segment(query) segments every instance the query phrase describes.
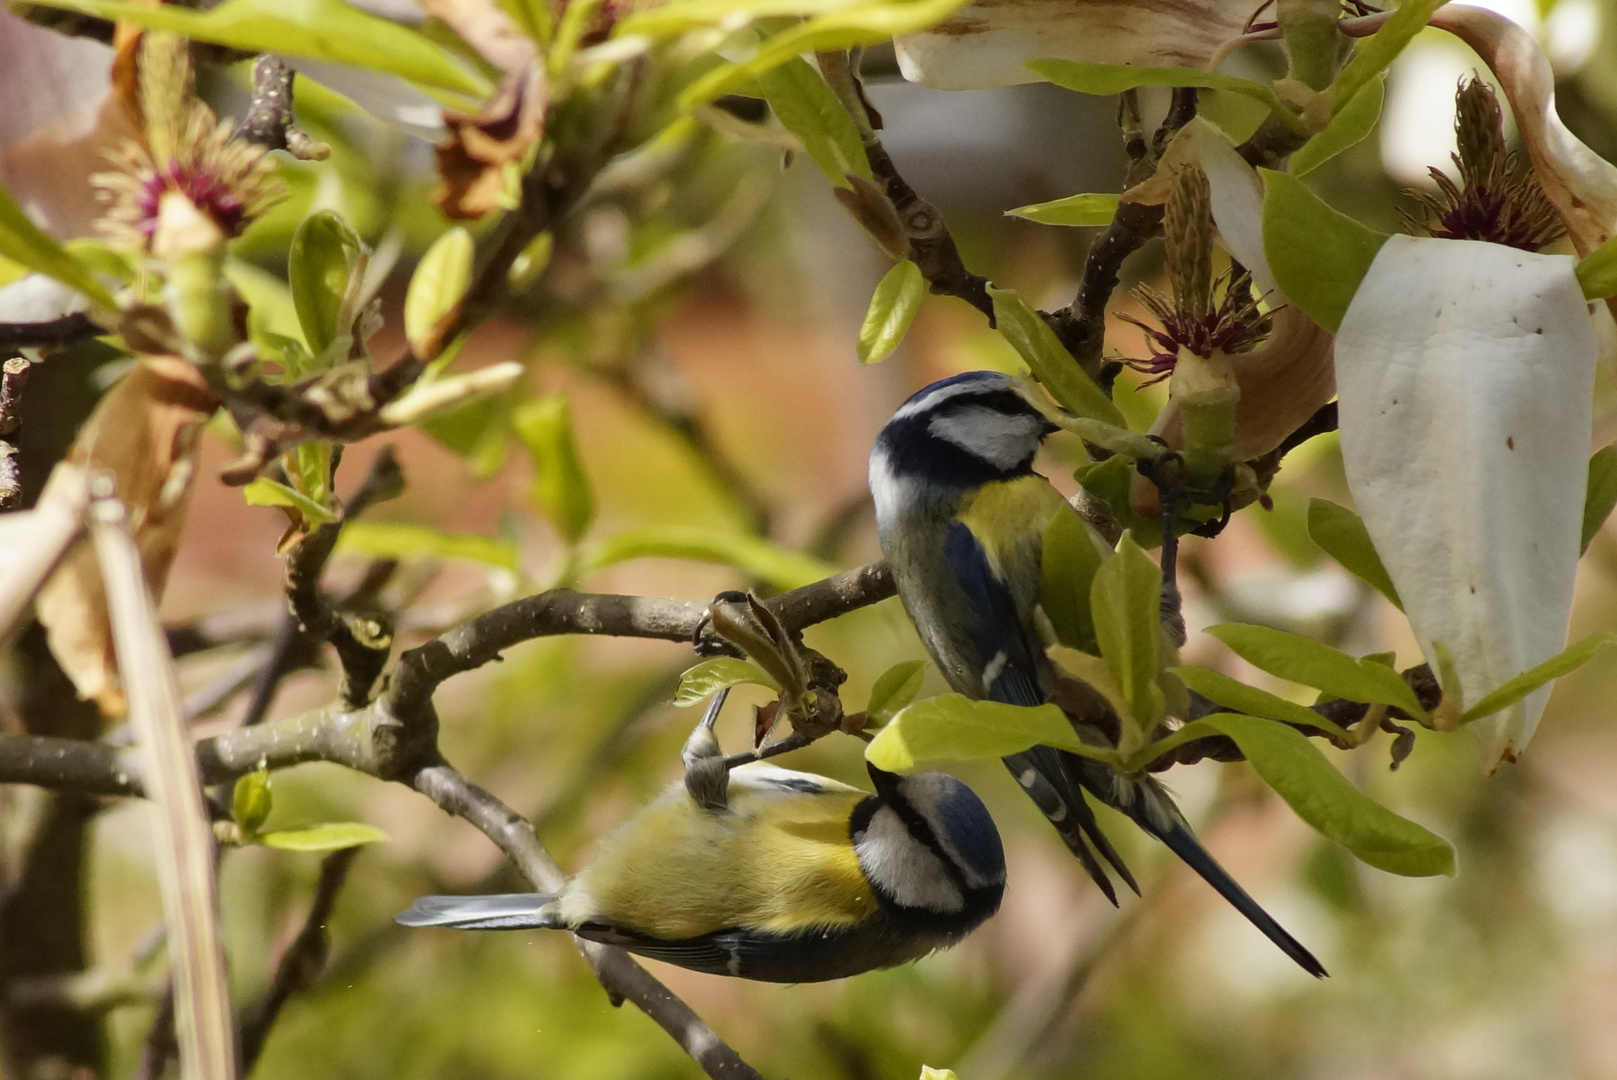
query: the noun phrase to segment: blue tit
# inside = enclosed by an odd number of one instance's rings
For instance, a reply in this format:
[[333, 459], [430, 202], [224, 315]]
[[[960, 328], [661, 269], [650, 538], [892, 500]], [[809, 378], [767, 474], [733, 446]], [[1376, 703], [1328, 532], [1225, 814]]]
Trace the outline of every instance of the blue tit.
[[[1033, 405], [1019, 381], [997, 372], [968, 372], [929, 385], [907, 400], [878, 434], [869, 469], [881, 545], [902, 602], [932, 658], [952, 688], [968, 697], [1026, 706], [1045, 704], [1056, 688], [1056, 671], [1045, 653], [1041, 595], [1045, 576], [1042, 558], [1045, 531], [1056, 515], [1077, 513], [1032, 465], [1039, 444], [1057, 428]], [[1152, 776], [1126, 777], [1100, 763], [1043, 746], [1005, 759], [1006, 765], [1109, 899], [1117, 901], [1103, 858], [1137, 894], [1138, 886], [1097, 823], [1082, 791], [1117, 809], [1171, 849], [1299, 965], [1317, 977], [1326, 974], [1320, 963], [1242, 889], [1200, 844], [1165, 789]], [[1085, 724], [1077, 726], [1080, 738], [1103, 745], [1106, 736]], [[1077, 523], [1099, 546], [1108, 547], [1086, 523]]]
[[730, 770], [724, 797], [704, 803], [688, 783], [676, 783], [607, 837], [589, 864], [559, 895], [424, 896], [396, 919], [402, 924], [475, 930], [558, 929], [697, 971], [761, 981], [794, 983], [828, 980], [905, 963], [957, 942], [998, 910], [1005, 882], [1004, 854], [997, 829], [983, 804], [966, 785], [937, 771], [902, 777], [870, 767], [876, 795], [815, 775], [752, 762]]

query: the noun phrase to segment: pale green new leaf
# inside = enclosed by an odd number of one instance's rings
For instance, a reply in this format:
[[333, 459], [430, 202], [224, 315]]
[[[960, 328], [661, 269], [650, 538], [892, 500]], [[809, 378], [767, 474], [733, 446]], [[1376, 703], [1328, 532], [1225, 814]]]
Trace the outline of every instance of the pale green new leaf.
[[1361, 518], [1350, 509], [1324, 499], [1310, 499], [1307, 522], [1309, 535], [1317, 545], [1346, 569], [1374, 588], [1401, 610], [1402, 605], [1395, 587], [1371, 541]]
[[594, 519], [595, 509], [593, 492], [578, 452], [572, 429], [568, 402], [564, 396], [554, 395], [523, 404], [511, 414], [512, 426], [532, 457], [535, 474], [529, 493], [533, 500], [565, 539], [574, 545], [585, 535]]
[[1226, 735], [1234, 741], [1261, 778], [1283, 798], [1299, 817], [1324, 835], [1344, 845], [1361, 861], [1390, 873], [1408, 876], [1453, 875], [1455, 868], [1453, 848], [1447, 841], [1363, 795], [1337, 771], [1309, 739], [1291, 728], [1269, 720], [1221, 713], [1186, 726]]
[[311, 526], [337, 521], [337, 515], [328, 508], [285, 485], [264, 477], [258, 477], [241, 489], [248, 505], [285, 507], [297, 509]]
[[1575, 273], [1584, 296], [1591, 300], [1605, 299], [1617, 294], [1617, 236], [1613, 236], [1580, 261], [1575, 268]]
[[811, 556], [786, 550], [758, 537], [700, 526], [663, 524], [628, 529], [592, 548], [584, 555], [579, 568], [581, 576], [630, 559], [655, 557], [683, 559], [728, 565], [777, 589], [797, 588], [837, 573], [834, 566]]
[[1207, 632], [1230, 647], [1238, 655], [1260, 669], [1287, 680], [1319, 689], [1332, 696], [1357, 701], [1396, 706], [1417, 717], [1425, 714], [1413, 692], [1393, 668], [1373, 661], [1361, 660], [1305, 637], [1268, 627], [1242, 624], [1223, 624], [1207, 628]]
[[638, 36], [652, 38], [661, 38], [721, 24], [740, 27], [759, 19], [789, 16], [812, 16], [859, 5], [866, 0], [673, 0], [658, 6], [636, 12], [623, 20], [614, 28], [613, 37]]
[[888, 772], [913, 773], [947, 762], [999, 758], [1042, 744], [1081, 753], [1089, 750], [1081, 743], [1064, 713], [1054, 705], [1024, 707], [970, 699], [958, 694], [947, 694], [913, 703], [898, 712], [866, 747], [866, 760]]
[[698, 663], [681, 674], [673, 704], [681, 708], [697, 704], [723, 689], [744, 684], [760, 685], [777, 692], [781, 689], [780, 684], [762, 668], [748, 661], [731, 657], [716, 657]]
[[360, 262], [364, 248], [357, 234], [339, 214], [331, 210], [322, 210], [308, 216], [294, 234], [288, 258], [289, 285], [301, 326], [311, 353], [320, 356], [338, 336], [349, 332], [351, 327], [344, 325], [347, 313], [345, 304], [351, 280]]
[[1178, 666], [1170, 669], [1192, 690], [1218, 704], [1241, 713], [1315, 727], [1325, 730], [1330, 723], [1308, 708], [1209, 669], [1190, 666]]
[[1377, 33], [1359, 43], [1352, 58], [1339, 74], [1332, 89], [1332, 112], [1338, 116], [1349, 107], [1360, 92], [1385, 71], [1409, 43], [1428, 24], [1432, 14], [1448, 0], [1404, 0]]
[[484, 535], [448, 533], [420, 525], [354, 520], [344, 525], [335, 549], [337, 554], [403, 561], [430, 559], [475, 563], [515, 573], [520, 570], [520, 553], [516, 544], [510, 541]]
[[1083, 193], [1041, 203], [1031, 204], [1005, 211], [1006, 216], [1014, 216], [1044, 224], [1083, 227], [1105, 227], [1113, 221], [1120, 199], [1119, 194]]
[[1294, 176], [1270, 170], [1259, 170], [1266, 184], [1263, 211], [1263, 246], [1274, 278], [1285, 296], [1318, 324], [1334, 333], [1366, 273], [1387, 237], [1324, 204]]
[[916, 660], [899, 662], [882, 674], [873, 685], [866, 708], [868, 726], [875, 727], [885, 723], [895, 714], [913, 701], [921, 688], [925, 669], [924, 662]]
[[772, 111], [786, 129], [798, 138], [813, 160], [833, 183], [846, 186], [845, 175], [851, 173], [870, 180], [871, 171], [860, 135], [851, 118], [819, 73], [803, 59], [796, 57], [759, 76], [759, 85]]
[[272, 801], [270, 774], [266, 768], [261, 768], [236, 780], [232, 795], [232, 817], [246, 838], [254, 837], [271, 812]]
[[40, 5], [172, 32], [197, 40], [254, 53], [274, 52], [392, 73], [427, 87], [483, 99], [493, 91], [492, 84], [419, 31], [367, 13], [339, 0], [230, 0], [205, 13], [170, 4], [151, 6], [119, 0], [39, 0]]
[[108, 312], [117, 311], [116, 301], [94, 276], [88, 267], [35, 225], [5, 189], [0, 187], [0, 254], [26, 268], [46, 275], [68, 287], [77, 290], [94, 304]]
[[1586, 492], [1580, 551], [1586, 550], [1617, 504], [1617, 447], [1607, 446], [1596, 452], [1590, 459]]
[[1107, 96], [1144, 86], [1189, 87], [1220, 90], [1240, 95], [1264, 104], [1291, 126], [1299, 129], [1301, 123], [1296, 113], [1280, 99], [1273, 86], [1265, 83], [1183, 67], [1143, 66], [1049, 59], [1032, 61], [1024, 65], [1043, 78], [1063, 88], [1092, 95]]
[[303, 828], [270, 831], [256, 835], [254, 842], [270, 848], [302, 852], [327, 852], [380, 842], [388, 842], [390, 838], [383, 830], [369, 824], [354, 822], [332, 822]]
[[1015, 290], [988, 287], [993, 304], [996, 328], [1026, 362], [1040, 381], [1062, 405], [1075, 415], [1087, 417], [1125, 428], [1129, 425], [1118, 408], [1078, 364], [1044, 320]]
[[1091, 590], [1097, 569], [1113, 553], [1075, 511], [1061, 510], [1052, 516], [1045, 529], [1042, 552], [1041, 603], [1060, 644], [1093, 655], [1099, 651], [1091, 609]]
[[1164, 715], [1165, 701], [1157, 681], [1159, 660], [1161, 572], [1126, 532], [1114, 558], [1106, 560], [1094, 573], [1090, 599], [1094, 630], [1100, 651], [1134, 718], [1143, 732], [1149, 734]]
[[456, 226], [441, 235], [424, 254], [412, 275], [407, 291], [403, 315], [406, 338], [420, 356], [422, 343], [437, 324], [462, 298], [470, 284], [475, 245], [468, 231]]
[[1545, 684], [1580, 667], [1607, 645], [1617, 644], [1617, 632], [1604, 631], [1585, 639], [1517, 677], [1509, 680], [1479, 700], [1462, 714], [1460, 723], [1468, 723], [1508, 708]]
[[907, 259], [899, 262], [882, 277], [873, 293], [858, 338], [857, 352], [860, 363], [869, 364], [879, 362], [891, 354], [903, 340], [916, 315], [925, 292], [925, 282], [919, 266]]
[[1300, 177], [1316, 169], [1331, 159], [1366, 138], [1374, 128], [1381, 115], [1385, 96], [1385, 75], [1378, 75], [1362, 92], [1354, 96], [1348, 106], [1336, 113], [1324, 130], [1315, 135], [1300, 149], [1291, 156], [1288, 170], [1291, 175]]

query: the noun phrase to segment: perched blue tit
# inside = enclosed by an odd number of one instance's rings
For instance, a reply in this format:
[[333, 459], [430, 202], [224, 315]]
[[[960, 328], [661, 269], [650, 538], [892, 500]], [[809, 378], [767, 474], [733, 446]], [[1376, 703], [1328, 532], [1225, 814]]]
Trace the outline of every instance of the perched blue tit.
[[1006, 876], [998, 829], [978, 797], [960, 781], [936, 771], [903, 777], [870, 767], [876, 795], [818, 776], [754, 762], [733, 768], [718, 800], [699, 800], [692, 785], [678, 782], [606, 838], [589, 864], [559, 895], [424, 896], [396, 919], [402, 924], [475, 930], [558, 929], [693, 970], [769, 982], [818, 982], [905, 963], [957, 942], [998, 910]]
[[[1042, 561], [1045, 532], [1055, 515], [1073, 514], [1074, 526], [1093, 534], [1059, 492], [1031, 466], [1042, 439], [1058, 428], [1033, 404], [1016, 378], [978, 370], [930, 384], [906, 401], [879, 433], [868, 467], [881, 544], [903, 604], [930, 654], [952, 688], [968, 697], [1031, 707], [1048, 702], [1056, 686], [1056, 672], [1047, 655], [1040, 617], [1045, 570]], [[1201, 845], [1163, 786], [1150, 776], [1125, 777], [1103, 764], [1045, 746], [1006, 758], [1006, 765], [1114, 905], [1115, 892], [1100, 857], [1137, 893], [1138, 885], [1100, 828], [1082, 790], [1118, 810], [1171, 849], [1307, 972], [1322, 977], [1325, 969], [1232, 879]], [[1106, 736], [1090, 726], [1078, 724], [1080, 738], [1104, 746]]]

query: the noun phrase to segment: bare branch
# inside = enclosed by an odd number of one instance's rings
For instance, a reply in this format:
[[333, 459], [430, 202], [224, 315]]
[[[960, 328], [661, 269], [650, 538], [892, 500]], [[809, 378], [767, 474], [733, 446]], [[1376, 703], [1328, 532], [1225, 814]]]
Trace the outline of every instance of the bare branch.
[[41, 322], [0, 324], [0, 349], [14, 350], [24, 348], [55, 348], [73, 344], [106, 332], [82, 312], [76, 312]]
[[313, 161], [323, 160], [330, 155], [330, 147], [315, 140], [305, 132], [295, 127], [293, 116], [293, 82], [296, 74], [281, 58], [272, 54], [264, 54], [255, 61], [252, 69], [253, 89], [251, 105], [237, 132], [237, 137], [273, 150], [284, 150], [300, 160]]

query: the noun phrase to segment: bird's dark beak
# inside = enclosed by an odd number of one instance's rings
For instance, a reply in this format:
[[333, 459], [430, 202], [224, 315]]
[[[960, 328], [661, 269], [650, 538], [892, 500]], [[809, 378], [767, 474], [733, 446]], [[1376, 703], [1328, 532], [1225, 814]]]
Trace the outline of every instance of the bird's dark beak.
[[891, 799], [896, 795], [901, 776], [881, 769], [866, 761], [867, 769], [878, 794], [884, 799]]
[[1040, 436], [1041, 440], [1049, 435], [1061, 430], [1060, 426], [1046, 418], [1042, 422], [1042, 426]]

